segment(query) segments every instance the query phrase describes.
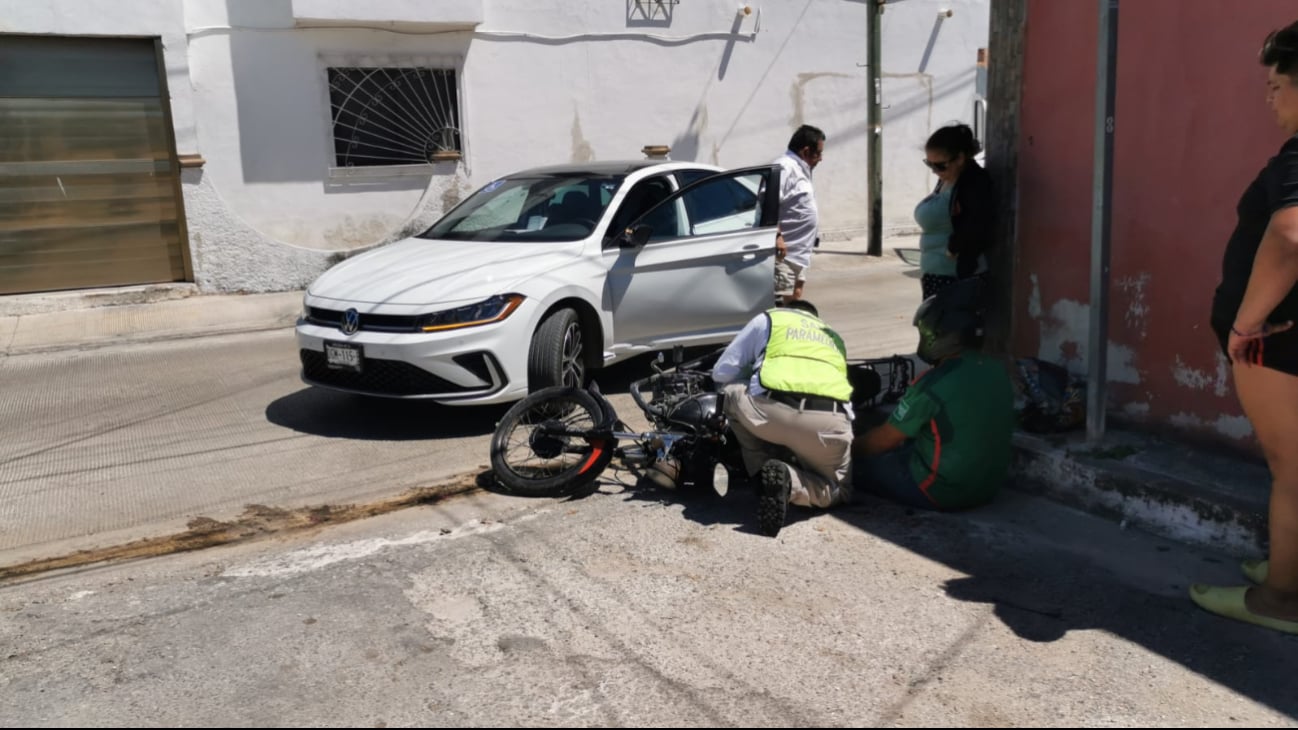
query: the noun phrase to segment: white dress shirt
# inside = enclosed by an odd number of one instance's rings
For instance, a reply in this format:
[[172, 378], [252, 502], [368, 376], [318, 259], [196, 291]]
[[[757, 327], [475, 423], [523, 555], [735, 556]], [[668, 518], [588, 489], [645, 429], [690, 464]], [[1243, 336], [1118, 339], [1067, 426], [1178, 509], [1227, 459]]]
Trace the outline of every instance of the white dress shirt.
[[786, 260], [806, 269], [810, 264], [818, 231], [818, 211], [813, 190], [810, 166], [792, 151], [787, 152], [773, 162], [781, 167], [779, 215], [779, 227], [788, 250]]

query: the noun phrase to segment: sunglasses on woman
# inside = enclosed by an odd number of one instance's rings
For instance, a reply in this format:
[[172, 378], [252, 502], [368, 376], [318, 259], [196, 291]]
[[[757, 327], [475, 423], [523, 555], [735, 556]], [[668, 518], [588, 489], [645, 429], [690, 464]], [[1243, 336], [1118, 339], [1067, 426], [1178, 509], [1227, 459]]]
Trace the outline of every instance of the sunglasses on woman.
[[951, 163], [953, 161], [949, 160], [938, 162], [933, 162], [923, 158], [922, 162], [931, 170], [938, 173], [945, 172]]

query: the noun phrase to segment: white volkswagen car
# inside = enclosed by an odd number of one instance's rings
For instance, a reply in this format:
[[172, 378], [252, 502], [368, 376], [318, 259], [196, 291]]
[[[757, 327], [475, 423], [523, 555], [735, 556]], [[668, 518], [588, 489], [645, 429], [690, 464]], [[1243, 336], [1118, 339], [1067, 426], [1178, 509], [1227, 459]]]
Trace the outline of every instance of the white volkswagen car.
[[778, 216], [778, 166], [764, 166], [726, 172], [693, 163], [634, 162], [577, 164], [533, 169], [491, 181], [422, 234], [358, 255], [334, 266], [309, 285], [296, 331], [304, 381], [310, 385], [373, 396], [428, 399], [447, 404], [505, 403], [547, 385], [584, 383], [592, 370], [642, 352], [727, 342], [753, 316], [773, 305], [775, 227]]

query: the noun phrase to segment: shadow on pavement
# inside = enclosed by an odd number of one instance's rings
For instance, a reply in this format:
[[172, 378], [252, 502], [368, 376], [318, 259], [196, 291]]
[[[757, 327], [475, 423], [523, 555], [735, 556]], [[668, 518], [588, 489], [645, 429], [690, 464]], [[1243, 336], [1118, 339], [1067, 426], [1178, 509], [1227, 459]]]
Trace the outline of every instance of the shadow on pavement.
[[442, 406], [426, 401], [385, 399], [360, 396], [307, 387], [271, 402], [265, 410], [265, 416], [270, 423], [302, 433], [333, 438], [394, 441], [466, 437], [490, 434], [509, 405], [452, 407]]
[[1102, 631], [1172, 660], [1228, 688], [1293, 717], [1298, 717], [1298, 695], [1291, 687], [1298, 638], [1218, 618], [1196, 608], [1187, 597], [1188, 581], [1243, 583], [1233, 565], [1209, 556], [1191, 562], [1173, 552], [1183, 548], [1173, 543], [1149, 539], [1147, 554], [1131, 554], [1103, 534], [1080, 534], [1034, 520], [1031, 498], [1008, 492], [982, 513], [942, 514], [918, 512], [872, 497], [864, 497], [835, 516], [873, 535], [967, 575], [944, 583], [946, 594], [958, 600], [992, 605], [994, 615], [1019, 637], [1032, 642], [1056, 642], [1074, 631]]
[[[512, 404], [455, 407], [439, 405], [425, 400], [371, 397], [338, 392], [316, 387], [306, 387], [269, 403], [265, 412], [266, 419], [273, 424], [299, 432], [318, 436], [364, 440], [420, 440], [489, 435]], [[611, 395], [627, 392], [631, 382], [651, 373], [649, 356], [639, 356], [595, 372], [595, 379], [603, 393]]]

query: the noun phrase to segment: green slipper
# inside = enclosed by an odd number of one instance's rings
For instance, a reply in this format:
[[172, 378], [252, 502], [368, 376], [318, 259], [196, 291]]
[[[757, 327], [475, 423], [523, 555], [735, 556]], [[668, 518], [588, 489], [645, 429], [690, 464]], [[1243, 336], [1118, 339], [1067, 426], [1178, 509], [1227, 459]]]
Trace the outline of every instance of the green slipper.
[[1261, 616], [1251, 612], [1246, 606], [1245, 599], [1246, 587], [1221, 587], [1196, 584], [1191, 586], [1190, 597], [1200, 607], [1214, 614], [1268, 628], [1285, 633], [1298, 634], [1298, 622]]
[[1247, 560], [1242, 562], [1240, 568], [1246, 578], [1255, 584], [1259, 585], [1265, 582], [1269, 571], [1269, 560]]

